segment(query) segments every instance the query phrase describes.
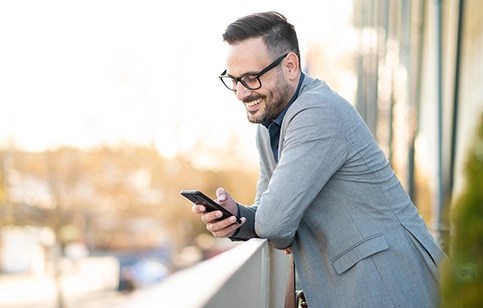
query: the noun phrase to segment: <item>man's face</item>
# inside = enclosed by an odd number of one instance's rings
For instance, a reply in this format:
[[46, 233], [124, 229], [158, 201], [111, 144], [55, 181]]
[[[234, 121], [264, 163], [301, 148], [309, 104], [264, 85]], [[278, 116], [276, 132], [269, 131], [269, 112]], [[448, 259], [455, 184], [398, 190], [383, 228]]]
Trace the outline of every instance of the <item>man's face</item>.
[[[259, 79], [261, 83], [261, 87], [256, 90], [251, 90], [247, 88], [239, 81], [236, 85], [236, 95], [239, 100], [244, 103], [247, 113], [248, 120], [253, 123], [263, 123], [275, 119], [289, 102], [293, 93], [291, 86], [285, 78], [283, 68], [284, 58], [279, 65], [263, 74]], [[227, 74], [235, 77], [239, 77], [249, 73], [256, 74], [272, 63], [275, 59], [269, 56], [266, 47], [261, 38], [257, 38], [244, 41], [235, 45], [229, 45], [227, 61]]]

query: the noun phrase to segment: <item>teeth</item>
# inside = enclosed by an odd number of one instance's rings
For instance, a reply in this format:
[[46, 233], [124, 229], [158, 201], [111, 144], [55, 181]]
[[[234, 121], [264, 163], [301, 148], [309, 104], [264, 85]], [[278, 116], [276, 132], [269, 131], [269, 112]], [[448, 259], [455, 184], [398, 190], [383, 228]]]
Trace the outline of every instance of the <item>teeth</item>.
[[256, 100], [248, 103], [247, 104], [248, 107], [252, 107], [260, 103], [262, 100], [261, 98], [260, 98]]

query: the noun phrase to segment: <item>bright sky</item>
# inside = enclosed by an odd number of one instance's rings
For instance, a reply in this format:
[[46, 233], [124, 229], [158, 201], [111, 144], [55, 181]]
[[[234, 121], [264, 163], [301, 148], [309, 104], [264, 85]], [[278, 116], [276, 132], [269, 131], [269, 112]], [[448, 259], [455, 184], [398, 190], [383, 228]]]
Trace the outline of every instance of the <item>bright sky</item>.
[[351, 0], [299, 1], [274, 1], [248, 0], [230, 3], [220, 1], [94, 0], [72, 1], [62, 0], [1, 0], [0, 5], [0, 147], [12, 143], [26, 150], [41, 150], [61, 145], [88, 147], [103, 143], [114, 144], [125, 141], [141, 144], [154, 143], [163, 155], [171, 156], [180, 151], [187, 151], [200, 142], [211, 148], [221, 147], [235, 135], [240, 139], [240, 151], [253, 156], [255, 126], [246, 120], [244, 108], [229, 91], [224, 88], [217, 77], [225, 67], [225, 46], [221, 39], [221, 34], [229, 23], [244, 15], [258, 11], [278, 10], [296, 26], [303, 53], [306, 43], [312, 40], [323, 41], [332, 32], [350, 23]]

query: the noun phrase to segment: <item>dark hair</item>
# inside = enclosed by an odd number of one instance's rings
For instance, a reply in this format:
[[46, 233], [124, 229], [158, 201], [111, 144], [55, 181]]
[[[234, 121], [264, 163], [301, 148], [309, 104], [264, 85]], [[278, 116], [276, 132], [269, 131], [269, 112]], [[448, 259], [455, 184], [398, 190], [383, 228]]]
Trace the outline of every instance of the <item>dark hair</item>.
[[300, 62], [300, 54], [297, 35], [294, 26], [288, 22], [285, 16], [277, 12], [270, 11], [268, 12], [256, 13], [239, 18], [228, 26], [223, 35], [223, 40], [229, 44], [234, 44], [248, 39], [261, 37], [266, 45], [269, 53], [275, 58], [286, 52], [292, 52], [296, 53]]

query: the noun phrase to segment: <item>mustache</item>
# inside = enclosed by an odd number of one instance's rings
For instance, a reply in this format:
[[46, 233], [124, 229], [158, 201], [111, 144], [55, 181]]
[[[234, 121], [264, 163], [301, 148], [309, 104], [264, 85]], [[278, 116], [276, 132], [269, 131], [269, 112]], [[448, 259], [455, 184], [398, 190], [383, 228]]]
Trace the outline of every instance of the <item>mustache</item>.
[[264, 96], [262, 95], [251, 95], [243, 99], [242, 100], [243, 103], [248, 103], [255, 100], [262, 98], [263, 100]]

